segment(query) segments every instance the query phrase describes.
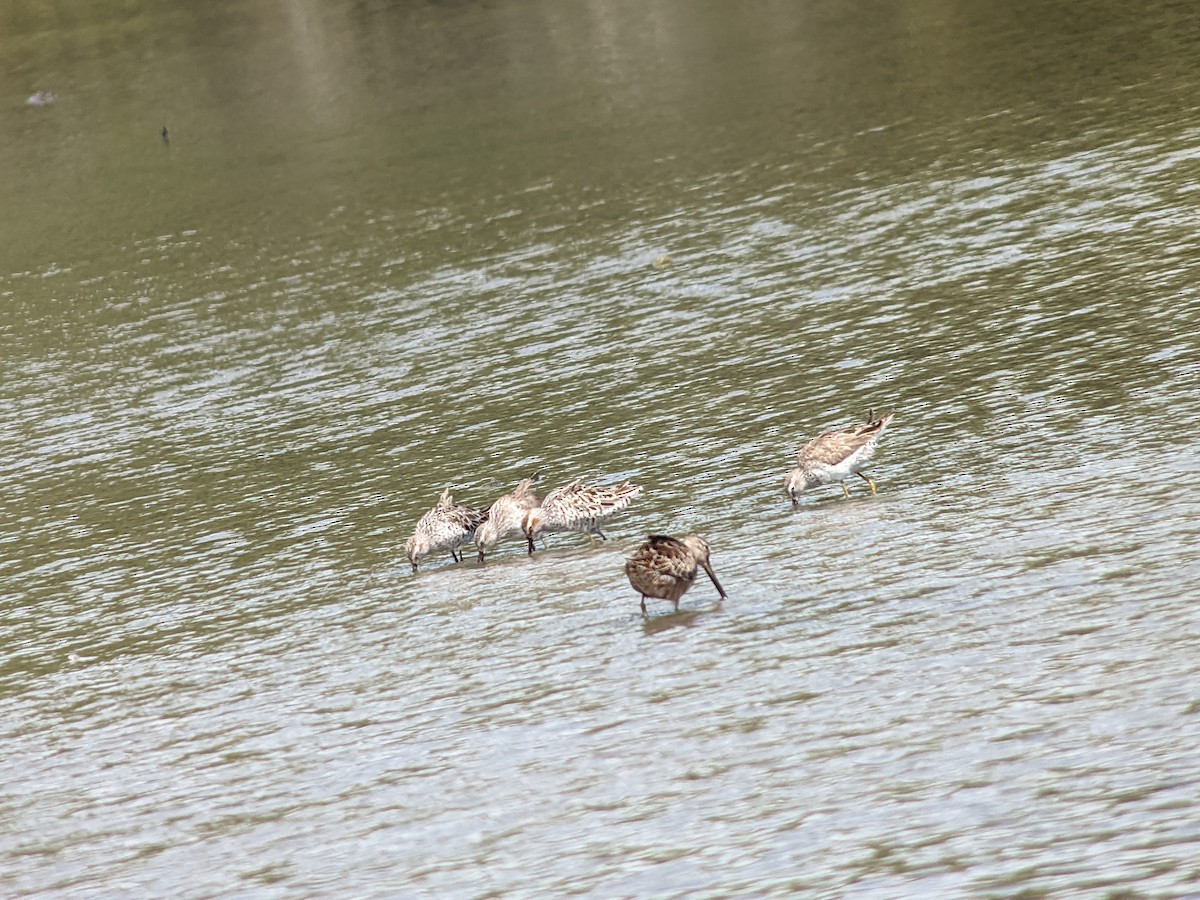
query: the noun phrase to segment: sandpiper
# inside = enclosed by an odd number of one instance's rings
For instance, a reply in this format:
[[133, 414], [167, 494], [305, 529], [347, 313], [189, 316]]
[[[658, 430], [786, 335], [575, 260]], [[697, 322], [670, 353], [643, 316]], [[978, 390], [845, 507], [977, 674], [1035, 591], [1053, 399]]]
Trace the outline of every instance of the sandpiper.
[[415, 574], [422, 558], [432, 552], [442, 550], [449, 550], [455, 562], [462, 561], [461, 547], [474, 539], [477, 528], [487, 520], [489, 512], [454, 503], [450, 489], [446, 488], [435, 506], [421, 517], [417, 523], [414, 533], [405, 544], [406, 553]]
[[487, 551], [500, 541], [523, 535], [523, 527], [526, 514], [540, 503], [533, 487], [541, 478], [536, 474], [519, 482], [511, 492], [497, 499], [489, 509], [487, 520], [476, 529], [474, 541], [478, 550], [478, 560], [483, 563]]
[[861, 469], [873, 455], [877, 440], [893, 417], [895, 412], [890, 412], [875, 421], [869, 412], [867, 423], [829, 431], [810, 441], [798, 454], [798, 465], [787, 474], [785, 488], [794, 505], [798, 505], [798, 495], [805, 490], [824, 484], [839, 483], [847, 499], [850, 495], [844, 480], [855, 474], [864, 479], [873, 493], [877, 492], [877, 484]]
[[615, 488], [585, 484], [581, 479], [546, 493], [539, 507], [528, 510], [522, 527], [528, 543], [528, 552], [532, 555], [535, 539], [542, 534], [571, 531], [606, 539], [600, 528], [600, 523], [626, 507], [642, 490], [641, 486], [626, 482]]
[[647, 614], [646, 597], [671, 600], [677, 612], [680, 599], [695, 582], [698, 567], [702, 566], [714, 584], [722, 600], [728, 597], [710, 565], [710, 547], [704, 539], [696, 535], [689, 535], [679, 538], [662, 535], [651, 535], [626, 562], [625, 570], [632, 587], [641, 594], [641, 607], [643, 615]]

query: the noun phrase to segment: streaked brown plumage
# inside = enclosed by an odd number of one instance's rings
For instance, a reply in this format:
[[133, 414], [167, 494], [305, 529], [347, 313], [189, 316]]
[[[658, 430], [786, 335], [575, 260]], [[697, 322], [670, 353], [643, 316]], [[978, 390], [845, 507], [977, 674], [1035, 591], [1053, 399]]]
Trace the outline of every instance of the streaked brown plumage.
[[533, 487], [540, 479], [540, 475], [536, 474], [531, 477], [523, 480], [509, 493], [497, 499], [489, 508], [487, 521], [481, 524], [476, 531], [474, 540], [478, 550], [479, 561], [483, 562], [487, 551], [500, 541], [515, 537], [522, 536], [525, 517], [528, 511], [538, 506], [540, 501]]
[[606, 539], [600, 528], [600, 523], [629, 505], [642, 490], [641, 486], [626, 482], [615, 488], [586, 484], [580, 479], [551, 491], [544, 497], [540, 505], [527, 513], [523, 527], [528, 543], [529, 554], [533, 552], [535, 539], [541, 534], [571, 531], [597, 536], [602, 540]]
[[850, 496], [844, 480], [855, 473], [867, 482], [873, 494], [877, 489], [875, 482], [861, 470], [874, 453], [877, 441], [894, 416], [894, 412], [889, 412], [873, 422], [869, 414], [867, 423], [829, 431], [815, 438], [799, 451], [797, 467], [789, 471], [784, 486], [794, 505], [798, 505], [798, 495], [805, 490], [824, 484], [839, 483], [846, 497]]
[[727, 597], [710, 564], [710, 549], [708, 543], [697, 535], [689, 535], [679, 538], [662, 535], [652, 535], [626, 562], [625, 571], [633, 588], [641, 594], [641, 610], [646, 615], [646, 597], [670, 600], [677, 611], [680, 599], [695, 582], [698, 567], [703, 567], [724, 601]]
[[473, 540], [477, 529], [488, 518], [488, 511], [477, 509], [454, 503], [450, 489], [446, 488], [435, 506], [419, 519], [413, 535], [407, 540], [405, 547], [413, 572], [417, 572], [420, 560], [431, 552], [442, 550], [449, 550], [455, 562], [462, 560], [459, 548]]

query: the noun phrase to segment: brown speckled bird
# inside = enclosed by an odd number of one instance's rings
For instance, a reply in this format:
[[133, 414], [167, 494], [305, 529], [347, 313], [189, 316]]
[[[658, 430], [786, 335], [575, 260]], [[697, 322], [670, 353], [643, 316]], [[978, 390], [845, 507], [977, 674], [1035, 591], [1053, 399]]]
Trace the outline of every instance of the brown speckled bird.
[[855, 474], [864, 479], [874, 494], [877, 489], [875, 482], [861, 470], [874, 453], [877, 440], [894, 416], [892, 411], [877, 420], [862, 424], [826, 432], [811, 441], [799, 451], [797, 467], [788, 472], [784, 487], [794, 505], [798, 505], [799, 494], [807, 489], [826, 484], [839, 483], [847, 499], [850, 495], [844, 480]]
[[477, 509], [454, 503], [450, 489], [446, 488], [435, 506], [421, 517], [417, 523], [414, 534], [407, 540], [405, 547], [413, 572], [417, 572], [420, 560], [431, 552], [449, 550], [455, 562], [462, 561], [460, 548], [474, 539], [477, 528], [487, 520], [489, 511]]
[[695, 582], [698, 567], [703, 567], [724, 601], [727, 597], [710, 564], [710, 549], [708, 543], [698, 535], [689, 535], [679, 538], [661, 535], [653, 535], [626, 561], [625, 570], [632, 587], [641, 594], [641, 608], [644, 616], [647, 612], [646, 597], [671, 600], [677, 612], [680, 599]]

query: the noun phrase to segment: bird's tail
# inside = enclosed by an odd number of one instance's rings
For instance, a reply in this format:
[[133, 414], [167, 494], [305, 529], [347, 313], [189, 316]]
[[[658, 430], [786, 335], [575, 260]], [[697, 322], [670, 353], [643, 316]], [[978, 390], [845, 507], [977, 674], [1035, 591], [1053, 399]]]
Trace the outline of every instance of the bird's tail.
[[628, 506], [643, 490], [642, 486], [626, 481], [611, 491], [609, 496], [605, 497], [602, 502], [606, 513], [615, 512]]
[[521, 481], [514, 489], [512, 493], [513, 497], [517, 499], [523, 499], [531, 496], [536, 499], [536, 495], [534, 491], [534, 486], [541, 480], [540, 473], [535, 473], [534, 475]]

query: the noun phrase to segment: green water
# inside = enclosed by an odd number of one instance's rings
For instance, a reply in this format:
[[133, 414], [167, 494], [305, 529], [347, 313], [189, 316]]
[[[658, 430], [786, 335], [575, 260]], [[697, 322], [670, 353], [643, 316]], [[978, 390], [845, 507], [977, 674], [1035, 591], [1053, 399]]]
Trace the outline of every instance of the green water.
[[[1198, 455], [1200, 115], [1193, 100], [1200, 28], [1186, 6], [1108, 4], [530, 3], [10, 4], [0, 13], [0, 474], [0, 894], [73, 896], [735, 895], [1190, 894], [1197, 881], [1197, 710]], [[529, 559], [515, 542], [480, 564], [433, 558], [413, 577], [402, 542], [444, 487], [481, 506], [536, 469], [549, 488], [579, 476], [646, 487], [600, 546], [566, 534]], [[793, 510], [781, 487], [794, 450], [822, 429], [859, 420], [869, 408], [898, 410], [870, 470], [881, 492], [825, 490]], [[704, 534], [728, 602], [702, 577], [675, 616], [661, 603], [645, 622], [621, 567], [647, 532]]]

